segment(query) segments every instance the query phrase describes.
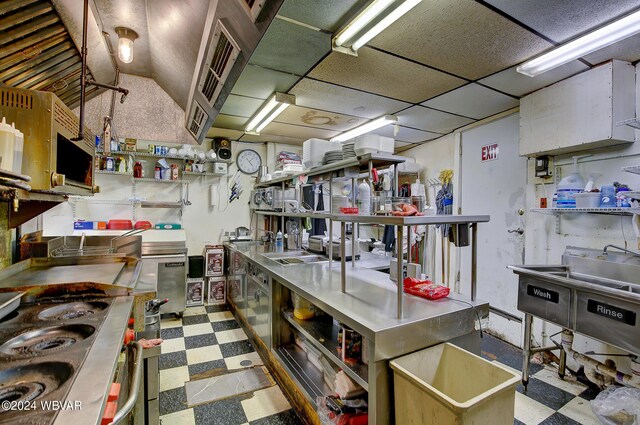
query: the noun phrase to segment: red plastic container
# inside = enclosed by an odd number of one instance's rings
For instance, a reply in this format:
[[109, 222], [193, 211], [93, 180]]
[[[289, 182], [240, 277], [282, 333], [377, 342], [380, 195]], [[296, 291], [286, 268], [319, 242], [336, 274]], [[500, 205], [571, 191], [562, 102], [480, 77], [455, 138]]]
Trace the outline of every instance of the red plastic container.
[[133, 224], [131, 220], [109, 220], [107, 226], [108, 230], [132, 230], [133, 228]]
[[151, 223], [148, 221], [137, 221], [135, 224], [135, 229], [150, 229], [153, 227]]
[[351, 214], [353, 215], [358, 214], [359, 211], [357, 207], [341, 207], [340, 210], [341, 213], [346, 214]]

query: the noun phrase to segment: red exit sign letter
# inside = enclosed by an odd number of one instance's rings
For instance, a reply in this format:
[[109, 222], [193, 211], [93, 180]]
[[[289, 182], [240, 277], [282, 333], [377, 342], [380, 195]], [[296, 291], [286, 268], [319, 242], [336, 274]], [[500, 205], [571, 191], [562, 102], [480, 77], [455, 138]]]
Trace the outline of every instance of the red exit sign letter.
[[499, 147], [497, 143], [493, 144], [482, 146], [482, 150], [481, 157], [482, 162], [487, 161], [495, 160], [498, 159], [499, 151]]

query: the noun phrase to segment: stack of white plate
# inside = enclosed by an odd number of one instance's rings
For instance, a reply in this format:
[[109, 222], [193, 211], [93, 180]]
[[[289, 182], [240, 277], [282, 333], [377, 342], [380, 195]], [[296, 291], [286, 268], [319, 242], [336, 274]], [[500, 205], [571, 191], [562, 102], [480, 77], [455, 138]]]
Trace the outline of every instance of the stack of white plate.
[[343, 157], [342, 151], [333, 151], [331, 152], [327, 152], [325, 153], [323, 162], [325, 165], [340, 161], [344, 158]]
[[351, 143], [346, 143], [342, 145], [342, 153], [343, 159], [347, 159], [352, 158], [357, 156], [355, 150], [355, 145], [352, 141]]

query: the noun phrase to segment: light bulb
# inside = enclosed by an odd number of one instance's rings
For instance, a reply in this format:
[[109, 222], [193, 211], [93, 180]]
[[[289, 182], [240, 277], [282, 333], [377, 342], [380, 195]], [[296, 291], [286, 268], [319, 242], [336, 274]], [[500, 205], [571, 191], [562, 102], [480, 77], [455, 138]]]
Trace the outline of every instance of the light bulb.
[[131, 63], [133, 59], [133, 40], [124, 37], [120, 37], [118, 43], [118, 56], [120, 60], [124, 63]]

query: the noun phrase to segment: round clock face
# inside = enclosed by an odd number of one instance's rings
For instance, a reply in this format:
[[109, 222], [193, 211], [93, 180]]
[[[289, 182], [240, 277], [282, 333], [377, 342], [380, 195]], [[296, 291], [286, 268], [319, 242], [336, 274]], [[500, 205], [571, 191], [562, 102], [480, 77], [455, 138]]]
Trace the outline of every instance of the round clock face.
[[256, 173], [261, 165], [261, 158], [259, 154], [255, 151], [250, 149], [246, 149], [239, 152], [236, 159], [237, 166], [240, 171], [246, 174], [252, 174]]

